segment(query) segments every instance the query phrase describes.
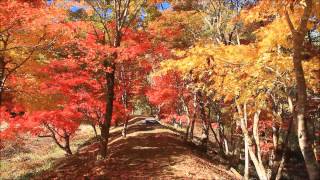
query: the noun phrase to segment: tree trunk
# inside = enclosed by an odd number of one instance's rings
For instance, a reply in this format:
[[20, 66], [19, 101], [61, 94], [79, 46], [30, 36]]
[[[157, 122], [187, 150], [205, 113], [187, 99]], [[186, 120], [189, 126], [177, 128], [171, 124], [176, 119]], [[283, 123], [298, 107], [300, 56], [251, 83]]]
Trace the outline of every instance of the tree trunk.
[[118, 127], [119, 125], [119, 121], [116, 119], [115, 118], [114, 124], [114, 128]]
[[[286, 158], [286, 154], [288, 150], [288, 145], [289, 137], [292, 131], [293, 125], [293, 119], [290, 119], [288, 125], [288, 131], [284, 139], [284, 141], [281, 148], [281, 159], [279, 164], [278, 167], [275, 168], [272, 175], [273, 176], [272, 179], [280, 180], [282, 176], [282, 172], [284, 168]], [[295, 116], [294, 113], [293, 103], [291, 97], [288, 97], [288, 101], [289, 109], [290, 113], [294, 115], [292, 116]]]
[[187, 118], [187, 125], [185, 133], [185, 138], [184, 136], [185, 141], [188, 141], [189, 133], [191, 122], [189, 116]]
[[301, 56], [301, 48], [298, 48], [294, 50], [294, 66], [296, 75], [297, 85], [297, 92], [298, 98], [297, 103], [296, 116], [298, 127], [298, 138], [300, 149], [304, 158], [309, 177], [312, 180], [314, 180], [320, 177], [320, 171], [319, 166], [315, 158], [312, 147], [312, 143], [310, 139], [309, 135], [307, 131], [307, 122], [305, 116], [305, 111], [307, 99], [306, 87], [304, 75], [301, 60], [298, 56], [297, 53]]
[[72, 151], [71, 151], [70, 147], [67, 147], [66, 146], [65, 151], [67, 154], [68, 155], [72, 155]]
[[65, 130], [64, 132], [65, 146], [64, 148], [66, 152], [68, 155], [72, 155], [72, 152], [70, 146], [70, 134], [69, 136]]
[[193, 115], [191, 124], [190, 133], [190, 137], [191, 141], [192, 141], [194, 133], [194, 129], [196, 118], [197, 101], [197, 96], [195, 92], [194, 94], [193, 101], [193, 106], [194, 110], [193, 111]]
[[278, 150], [279, 138], [279, 132], [280, 130], [278, 125], [274, 124], [273, 124], [272, 128], [272, 132], [273, 146], [273, 153], [274, 157], [272, 161], [277, 158], [276, 155], [276, 151]]
[[282, 175], [282, 172], [284, 168], [286, 158], [286, 154], [288, 150], [288, 140], [291, 133], [292, 125], [292, 120], [293, 122], [292, 118], [289, 122], [289, 125], [287, 134], [285, 138], [285, 142], [284, 140], [283, 144], [281, 158], [281, 160], [279, 165], [275, 170], [275, 174], [276, 172], [275, 177], [276, 175], [275, 179], [277, 180], [281, 179]]
[[217, 135], [213, 128], [211, 124], [209, 125], [211, 126], [209, 126], [213, 134], [215, 139], [218, 144], [219, 148], [219, 150], [224, 157], [225, 154], [222, 142], [218, 139]]
[[256, 150], [257, 154], [256, 152], [259, 162], [260, 163], [262, 163], [261, 153], [260, 146], [259, 130], [259, 119], [260, 121], [259, 116], [261, 111], [259, 109], [254, 115], [253, 131], [253, 135], [255, 142], [256, 146]]
[[244, 137], [244, 141], [245, 147], [244, 149], [245, 153], [245, 160], [244, 175], [244, 179], [247, 180], [249, 179], [249, 154], [248, 147], [248, 143]]
[[125, 138], [127, 134], [128, 119], [127, 111], [128, 105], [128, 100], [127, 91], [126, 87], [127, 87], [125, 76], [125, 70], [123, 64], [121, 66], [120, 77], [123, 84], [124, 91], [122, 95], [122, 103], [124, 107], [125, 111], [125, 120], [123, 125], [122, 136]]
[[[60, 148], [66, 152], [68, 156], [69, 155], [72, 155], [72, 152], [70, 148], [70, 135], [65, 131], [67, 130], [64, 130], [64, 134], [62, 135], [58, 134], [58, 130], [56, 130], [48, 124], [46, 123], [44, 123], [44, 126], [50, 131], [51, 135], [48, 137], [51, 137], [58, 146]], [[56, 136], [57, 134], [65, 141], [65, 145], [63, 146], [64, 145], [60, 142], [59, 141], [57, 137]], [[46, 137], [48, 136], [43, 136]]]
[[225, 150], [225, 154], [228, 155], [229, 155], [229, 151], [228, 140], [225, 138], [223, 138], [224, 146]]
[[218, 124], [218, 137], [217, 137], [219, 141], [217, 141], [221, 144], [222, 150], [224, 155], [228, 155], [229, 153], [228, 143], [227, 139], [225, 135], [225, 130], [224, 125], [221, 120], [221, 114], [219, 111], [217, 116]]
[[5, 71], [5, 66], [4, 57], [2, 56], [0, 56], [0, 108], [2, 104], [2, 96], [4, 89], [4, 85], [5, 73], [4, 75]]
[[309, 177], [312, 180], [318, 179], [320, 176], [320, 171], [319, 166], [313, 153], [312, 147], [312, 143], [308, 134], [307, 129], [307, 122], [305, 117], [306, 113], [307, 94], [306, 87], [306, 83], [302, 63], [302, 58], [303, 44], [307, 30], [307, 25], [310, 15], [311, 17], [312, 5], [312, 0], [306, 0], [305, 3], [306, 5], [299, 25], [297, 29], [295, 29], [291, 20], [289, 16], [288, 12], [286, 12], [286, 19], [292, 32], [293, 36], [293, 60], [294, 70], [296, 81], [297, 94], [296, 111], [295, 119], [297, 119], [298, 130], [297, 130], [300, 149], [304, 158]]
[[[244, 140], [245, 148], [244, 147], [245, 154], [245, 160], [244, 175], [244, 179], [247, 180], [249, 179], [249, 164], [250, 166], [249, 157], [249, 149], [248, 149], [249, 147], [247, 139], [244, 136]], [[244, 106], [244, 118], [243, 116], [244, 120], [243, 118], [244, 122], [244, 127], [247, 128], [247, 118], [246, 103]]]
[[187, 127], [186, 128], [184, 140], [187, 141], [188, 141], [189, 133], [191, 122], [189, 117], [187, 117]]
[[95, 135], [96, 138], [98, 136], [95, 124], [91, 123], [91, 125], [94, 131]]
[[194, 136], [194, 130], [196, 118], [196, 113], [194, 113], [193, 118], [191, 122], [190, 135], [190, 136], [191, 142]]
[[237, 45], [238, 45], [242, 44], [240, 43], [240, 39], [239, 34], [237, 28], [236, 31], [236, 35]]
[[200, 115], [202, 122], [202, 129], [201, 144], [204, 149], [204, 151], [207, 151], [208, 142], [209, 138], [209, 128], [208, 123], [209, 125], [208, 120], [206, 115], [203, 99], [202, 97], [201, 99], [202, 95], [199, 91], [199, 103]]
[[245, 126], [245, 121], [243, 118], [241, 121], [241, 127], [244, 135], [245, 141], [248, 145], [248, 152], [253, 163], [257, 173], [259, 177], [259, 179], [263, 180], [267, 180], [268, 178], [266, 171], [262, 163], [260, 163], [257, 157], [254, 152], [254, 150], [253, 143], [249, 135], [247, 128]]
[[[106, 78], [107, 82], [106, 89], [106, 106], [105, 121], [102, 126], [101, 131], [101, 156], [104, 158], [106, 158], [108, 146], [109, 132], [112, 118], [113, 106], [114, 92], [115, 68], [115, 64], [113, 64], [109, 67], [111, 67], [113, 71], [111, 72], [106, 72]], [[113, 58], [116, 59], [116, 57]]]
[[[106, 106], [105, 121], [102, 125], [101, 130], [101, 149], [100, 151], [102, 158], [106, 158], [108, 148], [108, 144], [109, 134], [112, 117], [113, 110], [114, 90], [115, 73], [116, 67], [115, 62], [118, 56], [117, 52], [114, 52], [110, 60], [106, 60], [105, 62], [105, 66], [106, 68], [110, 68], [113, 70], [110, 72], [106, 72], [105, 79], [106, 77], [106, 91], [105, 89], [106, 95]], [[121, 18], [125, 18], [128, 12], [129, 5], [130, 1], [128, 1], [128, 3], [122, 13], [121, 11], [120, 13], [121, 1], [114, 1], [115, 17], [115, 30], [114, 34], [113, 47], [115, 48], [120, 47], [121, 42], [122, 38], [122, 23], [123, 19]], [[117, 6], [119, 6], [118, 10]], [[120, 15], [122, 14], [123, 16]]]
[[126, 115], [124, 124], [123, 126], [122, 135], [125, 139], [126, 138], [127, 132], [128, 123], [128, 119]]
[[185, 141], [188, 141], [190, 126], [191, 121], [190, 120], [190, 112], [188, 106], [185, 101], [183, 97], [184, 96], [181, 96], [181, 100], [183, 108], [184, 111], [187, 117], [187, 123], [186, 130], [184, 138]]
[[107, 147], [108, 141], [106, 133], [107, 133], [107, 128], [105, 124], [101, 124], [100, 128], [101, 132], [100, 141], [100, 153], [103, 158], [105, 158], [107, 154]]
[[[259, 160], [256, 155], [254, 151], [254, 144], [249, 134], [246, 122], [247, 122], [247, 117], [246, 102], [244, 105], [243, 111], [242, 113], [241, 106], [237, 103], [236, 102], [239, 114], [241, 118], [240, 119], [240, 123], [242, 131], [244, 136], [244, 140], [247, 145], [248, 153], [253, 163], [257, 173], [259, 177], [259, 179], [263, 180], [267, 180], [268, 178], [266, 171], [261, 161], [260, 163]], [[245, 176], [244, 178], [246, 178]]]

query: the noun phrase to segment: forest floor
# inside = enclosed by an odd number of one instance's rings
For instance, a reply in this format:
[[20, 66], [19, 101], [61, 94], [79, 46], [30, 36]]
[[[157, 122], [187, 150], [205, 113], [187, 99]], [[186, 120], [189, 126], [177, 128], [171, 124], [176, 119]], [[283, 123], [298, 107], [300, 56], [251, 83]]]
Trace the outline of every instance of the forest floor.
[[145, 179], [147, 178], [164, 179], [237, 179], [226, 167], [228, 166], [218, 157], [216, 159], [210, 159], [193, 144], [185, 143], [180, 137], [178, 133], [160, 124], [156, 125], [149, 125], [142, 123], [143, 118], [134, 118], [129, 125], [127, 138], [121, 138], [121, 127], [111, 129], [111, 136], [109, 144], [109, 153], [106, 160], [100, 159], [97, 155], [99, 152], [99, 144], [97, 140], [94, 136], [89, 140], [80, 145], [72, 156], [62, 157], [55, 159], [51, 159], [52, 163], [49, 168], [44, 169], [37, 173], [32, 175], [32, 179], [125, 179]]
[[[24, 136], [4, 144], [4, 148], [0, 150], [0, 179], [26, 179], [45, 170], [49, 169], [54, 166], [56, 161], [60, 159], [65, 157], [65, 153], [55, 144], [51, 138], [42, 138], [30, 136]], [[76, 132], [76, 135], [71, 138], [70, 146], [72, 151], [74, 152], [86, 142], [95, 136], [92, 127], [85, 125], [81, 125], [80, 130]]]

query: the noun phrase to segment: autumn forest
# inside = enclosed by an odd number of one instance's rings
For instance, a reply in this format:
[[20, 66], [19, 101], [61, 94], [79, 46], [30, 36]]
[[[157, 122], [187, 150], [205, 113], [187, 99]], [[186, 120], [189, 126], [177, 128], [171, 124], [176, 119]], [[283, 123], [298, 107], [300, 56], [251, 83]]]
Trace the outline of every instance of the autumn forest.
[[0, 179], [218, 179], [243, 179], [278, 180], [301, 179], [320, 180], [320, 1], [316, 0], [98, 0], [0, 0]]

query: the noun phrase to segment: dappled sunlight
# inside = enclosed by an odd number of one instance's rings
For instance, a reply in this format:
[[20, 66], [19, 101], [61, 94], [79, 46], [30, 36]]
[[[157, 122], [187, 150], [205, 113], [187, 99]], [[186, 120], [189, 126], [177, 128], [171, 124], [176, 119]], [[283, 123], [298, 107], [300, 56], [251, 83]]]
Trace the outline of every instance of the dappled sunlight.
[[177, 179], [215, 179], [219, 180], [256, 179], [264, 180], [297, 179], [319, 180], [320, 174], [320, 55], [320, 0], [314, 0], [18, 0], [0, 0], [0, 179]]
[[132, 148], [133, 149], [138, 149], [136, 150], [142, 149], [140, 150], [151, 149], [157, 149], [160, 147], [147, 147], [137, 146]]
[[[162, 125], [150, 126], [137, 122], [132, 124], [128, 130], [127, 138], [123, 138], [116, 130], [111, 133], [111, 139], [108, 158], [104, 160], [97, 159], [99, 147], [98, 142], [93, 142], [85, 147], [81, 148], [78, 153], [71, 157], [60, 162], [60, 165], [53, 168], [48, 171], [42, 173], [44, 177], [48, 178], [61, 177], [79, 177], [84, 174], [90, 177], [111, 177], [115, 178], [136, 177], [197, 177], [204, 178], [208, 177], [215, 178], [222, 176], [228, 179], [232, 179], [232, 174], [228, 173], [223, 167], [217, 164], [211, 164], [212, 162], [200, 156], [186, 144], [182, 140], [178, 138], [176, 133]], [[197, 164], [197, 167], [189, 167], [190, 164]]]

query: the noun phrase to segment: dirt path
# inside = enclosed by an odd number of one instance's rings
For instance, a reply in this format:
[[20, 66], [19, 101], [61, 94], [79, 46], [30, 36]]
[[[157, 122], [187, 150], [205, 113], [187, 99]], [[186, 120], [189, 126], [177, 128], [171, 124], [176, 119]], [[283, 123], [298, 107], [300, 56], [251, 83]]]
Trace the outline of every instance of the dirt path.
[[149, 125], [141, 124], [141, 118], [138, 118], [131, 122], [128, 135], [126, 139], [121, 138], [121, 128], [115, 129], [112, 132], [109, 151], [109, 156], [107, 160], [97, 160], [96, 156], [98, 152], [99, 145], [95, 140], [79, 149], [78, 153], [68, 158], [64, 158], [57, 162], [55, 167], [48, 171], [44, 172], [39, 176], [34, 179], [151, 179], [204, 179], [237, 179], [218, 162], [211, 162], [203, 155], [190, 145], [183, 142], [176, 133], [160, 125]]

